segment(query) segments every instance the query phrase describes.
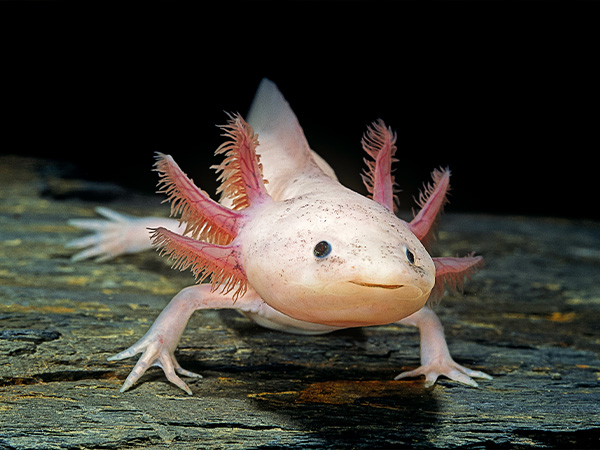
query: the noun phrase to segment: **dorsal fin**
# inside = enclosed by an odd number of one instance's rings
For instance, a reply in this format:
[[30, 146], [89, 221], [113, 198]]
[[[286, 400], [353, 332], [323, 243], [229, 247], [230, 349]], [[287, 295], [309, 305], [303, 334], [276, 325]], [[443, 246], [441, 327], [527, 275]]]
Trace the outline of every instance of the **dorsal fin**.
[[179, 221], [187, 223], [184, 234], [190, 234], [193, 238], [217, 244], [226, 244], [232, 241], [237, 234], [242, 214], [222, 206], [210, 198], [207, 193], [197, 188], [193, 182], [180, 168], [170, 155], [157, 153], [155, 166], [155, 170], [159, 173], [160, 179], [158, 184], [160, 193], [165, 193], [168, 197], [164, 202], [171, 202], [171, 216], [181, 214]]
[[267, 134], [277, 138], [282, 141], [294, 142], [294, 146], [302, 146], [308, 152], [308, 144], [295, 114], [275, 83], [265, 78], [260, 83], [247, 116], [248, 122], [259, 135]]
[[241, 261], [240, 249], [234, 245], [223, 246], [199, 241], [183, 236], [161, 227], [153, 230], [152, 239], [153, 246], [160, 251], [161, 256], [165, 255], [173, 260], [172, 268], [183, 270], [190, 268], [198, 283], [203, 281], [210, 276], [212, 284], [212, 292], [220, 288], [222, 294], [227, 294], [235, 289], [232, 299], [235, 300], [246, 292], [248, 282]]
[[295, 114], [275, 84], [267, 79], [263, 79], [258, 88], [247, 117], [249, 123], [259, 135], [261, 159], [265, 167], [265, 178], [270, 181], [269, 190], [277, 197], [278, 189], [285, 185], [292, 178], [297, 176], [299, 172], [321, 168], [328, 174], [334, 173], [321, 158], [314, 158], [302, 129]]
[[443, 211], [444, 205], [448, 202], [447, 198], [447, 194], [450, 189], [449, 181], [451, 173], [448, 167], [444, 169], [435, 169], [432, 173], [433, 182], [426, 185], [420, 193], [416, 204], [421, 208], [409, 224], [411, 230], [428, 250], [437, 230], [440, 215]]
[[398, 201], [396, 185], [392, 173], [391, 164], [398, 161], [394, 156], [397, 149], [395, 145], [396, 135], [390, 128], [386, 127], [383, 121], [380, 119], [368, 128], [361, 141], [364, 150], [373, 160], [364, 158], [367, 168], [361, 176], [366, 187], [373, 200], [382, 205], [393, 212]]
[[250, 125], [239, 115], [231, 115], [228, 123], [220, 128], [224, 131], [223, 136], [230, 138], [230, 140], [222, 144], [215, 153], [225, 155], [224, 161], [219, 165], [211, 167], [222, 173], [218, 178], [221, 184], [217, 191], [221, 198], [229, 198], [233, 209], [237, 210], [245, 208], [255, 203], [259, 203], [270, 197], [265, 187], [267, 181], [263, 179], [260, 157], [255, 151], [258, 144], [257, 136]]

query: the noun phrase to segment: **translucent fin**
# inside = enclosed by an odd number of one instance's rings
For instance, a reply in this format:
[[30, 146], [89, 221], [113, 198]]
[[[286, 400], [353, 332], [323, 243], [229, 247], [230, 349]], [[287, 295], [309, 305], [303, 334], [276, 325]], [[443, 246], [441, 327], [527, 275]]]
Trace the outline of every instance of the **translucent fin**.
[[396, 184], [392, 175], [391, 164], [398, 160], [394, 158], [397, 148], [395, 145], [396, 135], [391, 129], [386, 127], [381, 119], [368, 128], [361, 141], [363, 148], [366, 152], [373, 160], [364, 159], [367, 166], [366, 171], [361, 175], [364, 183], [373, 200], [387, 208], [389, 210], [393, 212], [398, 202]]
[[199, 283], [203, 282], [207, 277], [211, 276], [212, 292], [220, 288], [222, 294], [227, 294], [234, 290], [233, 296], [234, 300], [244, 295], [247, 290], [247, 279], [240, 260], [241, 256], [239, 249], [235, 246], [225, 246], [201, 242], [179, 235], [161, 227], [153, 230], [152, 238], [153, 246], [160, 250], [161, 257], [165, 255], [174, 261], [172, 267], [183, 271], [190, 268]]
[[448, 167], [444, 169], [435, 169], [432, 173], [433, 182], [425, 186], [423, 191], [418, 196], [417, 205], [421, 208], [414, 218], [409, 224], [410, 229], [423, 244], [428, 251], [435, 235], [439, 222], [439, 218], [443, 210], [444, 206], [448, 201], [447, 194], [450, 188], [449, 181], [451, 173]]
[[256, 132], [260, 135], [262, 140], [263, 134], [277, 142], [286, 152], [294, 154], [302, 154], [309, 157], [309, 146], [296, 116], [288, 103], [273, 81], [263, 78], [260, 83], [248, 114], [248, 121]]
[[259, 151], [266, 169], [265, 178], [272, 177], [273, 184], [277, 184], [278, 180], [286, 180], [304, 171], [311, 170], [315, 164], [328, 175], [333, 177], [333, 171], [326, 162], [311, 151], [303, 131], [295, 114], [275, 83], [265, 78], [263, 78], [259, 85], [247, 117], [249, 123], [258, 135], [260, 140]]
[[196, 187], [191, 179], [187, 177], [170, 155], [157, 153], [155, 169], [160, 174], [159, 189], [158, 193], [165, 193], [168, 197], [165, 201], [171, 202], [171, 216], [181, 215], [179, 220], [186, 223], [184, 234], [189, 234], [195, 239], [199, 239], [211, 243], [223, 245], [230, 243], [237, 234], [241, 214], [224, 207], [220, 205], [209, 197], [207, 193]]
[[266, 182], [263, 178], [260, 157], [256, 152], [258, 140], [251, 127], [238, 115], [232, 115], [227, 125], [220, 127], [224, 132], [223, 136], [231, 138], [217, 149], [216, 154], [225, 154], [225, 159], [219, 166], [213, 166], [220, 174], [218, 180], [222, 183], [216, 192], [223, 198], [231, 199], [233, 209], [237, 210], [245, 208], [256, 202], [260, 202], [270, 197], [265, 187]]
[[438, 302], [443, 298], [446, 286], [449, 290], [456, 291], [463, 291], [465, 280], [467, 279], [484, 265], [483, 257], [470, 255], [466, 257], [437, 257], [432, 258], [436, 269], [436, 274], [435, 283], [427, 302], [429, 306]]

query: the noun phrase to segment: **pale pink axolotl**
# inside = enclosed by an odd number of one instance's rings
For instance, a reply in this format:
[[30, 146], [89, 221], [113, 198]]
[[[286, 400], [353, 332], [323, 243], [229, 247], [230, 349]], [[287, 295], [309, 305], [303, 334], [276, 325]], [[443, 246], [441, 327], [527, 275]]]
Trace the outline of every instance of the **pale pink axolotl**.
[[446, 285], [453, 289], [461, 288], [465, 279], [483, 263], [480, 256], [431, 258], [427, 250], [437, 221], [446, 200], [450, 174], [448, 169], [433, 171], [433, 181], [418, 200], [420, 211], [409, 224], [395, 216], [394, 180], [391, 174], [396, 135], [380, 121], [368, 129], [362, 143], [369, 157], [364, 180], [372, 199], [341, 186], [330, 166], [308, 146], [299, 122], [273, 82], [262, 80], [246, 122], [239, 116], [231, 116], [228, 124], [222, 127], [228, 140], [216, 151], [226, 157], [219, 167], [221, 204], [195, 186], [169, 155], [158, 154], [156, 165], [163, 191], [171, 202], [171, 215], [180, 215], [180, 219], [132, 218], [104, 208], [97, 211], [109, 220], [72, 220], [73, 225], [96, 233], [71, 242], [71, 246], [84, 249], [72, 259], [105, 259], [154, 247], [174, 260], [175, 268], [189, 268], [200, 281], [210, 276], [212, 283], [185, 288], [173, 298], [141, 340], [108, 360], [119, 360], [143, 353], [120, 391], [129, 389], [151, 365], [160, 366], [171, 382], [191, 395], [191, 390], [177, 375], [197, 377], [201, 376], [180, 367], [173, 354], [190, 316], [198, 309], [227, 308], [239, 310], [257, 323], [268, 328], [299, 334], [322, 334], [345, 328], [397, 323], [419, 327], [421, 339], [421, 367], [398, 375], [396, 379], [424, 375], [426, 386], [432, 386], [440, 375], [471, 386], [477, 385], [473, 378], [491, 379], [490, 375], [458, 365], [450, 355], [439, 319], [426, 303], [441, 299]]

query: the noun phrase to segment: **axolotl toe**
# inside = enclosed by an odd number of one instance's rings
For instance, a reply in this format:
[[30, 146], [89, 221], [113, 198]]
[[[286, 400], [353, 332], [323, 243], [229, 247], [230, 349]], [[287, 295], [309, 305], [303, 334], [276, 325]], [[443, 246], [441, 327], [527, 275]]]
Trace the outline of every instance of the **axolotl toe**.
[[109, 220], [72, 220], [73, 225], [96, 232], [71, 242], [69, 246], [82, 249], [73, 259], [96, 257], [101, 260], [154, 247], [173, 260], [174, 268], [191, 270], [200, 282], [210, 278], [210, 282], [185, 288], [173, 298], [140, 341], [108, 360], [114, 361], [142, 354], [120, 390], [128, 390], [150, 366], [159, 365], [171, 382], [191, 395], [191, 390], [179, 376], [200, 376], [181, 367], [173, 354], [190, 317], [196, 310], [212, 308], [234, 308], [264, 327], [293, 333], [321, 334], [345, 328], [397, 323], [419, 327], [421, 338], [421, 367], [398, 375], [396, 379], [425, 375], [426, 386], [433, 385], [440, 374], [473, 387], [477, 385], [473, 378], [491, 379], [490, 375], [458, 365], [449, 354], [441, 323], [428, 304], [441, 299], [446, 288], [461, 288], [466, 278], [483, 264], [480, 256], [432, 258], [428, 251], [449, 187], [450, 170], [437, 169], [417, 202], [420, 210], [409, 223], [396, 216], [395, 184], [391, 168], [396, 151], [396, 134], [381, 121], [371, 124], [361, 142], [369, 158], [363, 178], [369, 193], [369, 198], [343, 187], [338, 181], [332, 168], [309, 147], [294, 113], [273, 82], [262, 80], [246, 121], [236, 114], [222, 128], [226, 141], [216, 151], [225, 158], [218, 170], [220, 203], [213, 200], [189, 179], [170, 155], [157, 154], [155, 169], [160, 176], [159, 186], [171, 204], [171, 214], [179, 219], [136, 218], [102, 208], [97, 210]]

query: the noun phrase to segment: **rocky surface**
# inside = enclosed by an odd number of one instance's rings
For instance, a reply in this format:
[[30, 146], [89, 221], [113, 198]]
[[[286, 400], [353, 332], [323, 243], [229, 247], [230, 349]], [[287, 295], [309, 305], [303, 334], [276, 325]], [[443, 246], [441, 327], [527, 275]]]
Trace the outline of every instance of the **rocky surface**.
[[92, 261], [72, 263], [65, 243], [82, 233], [66, 224], [70, 217], [94, 217], [94, 206], [100, 205], [137, 215], [166, 215], [168, 211], [159, 198], [132, 194], [116, 186], [66, 178], [59, 163], [7, 156], [0, 160], [0, 449], [237, 449], [313, 448], [317, 449], [430, 448], [577, 448], [600, 447], [600, 224], [544, 218], [446, 214], [443, 219], [437, 254], [455, 255], [474, 250], [486, 258], [487, 265], [468, 285], [464, 295], [450, 295], [436, 308], [446, 329], [450, 350], [457, 361], [495, 376], [474, 389], [446, 380], [427, 390], [420, 379], [392, 381], [397, 372], [418, 366], [419, 346], [417, 330], [392, 325], [349, 330], [318, 337], [288, 335], [260, 328], [232, 311], [207, 311], [194, 314], [177, 350], [182, 366], [205, 376], [190, 383], [191, 397], [169, 384], [159, 369], [151, 369], [133, 389], [121, 395], [119, 388], [136, 360], [107, 363], [106, 358], [137, 341], [177, 290], [194, 282], [190, 274], [171, 271], [167, 262], [152, 253], [122, 257], [102, 265]]

